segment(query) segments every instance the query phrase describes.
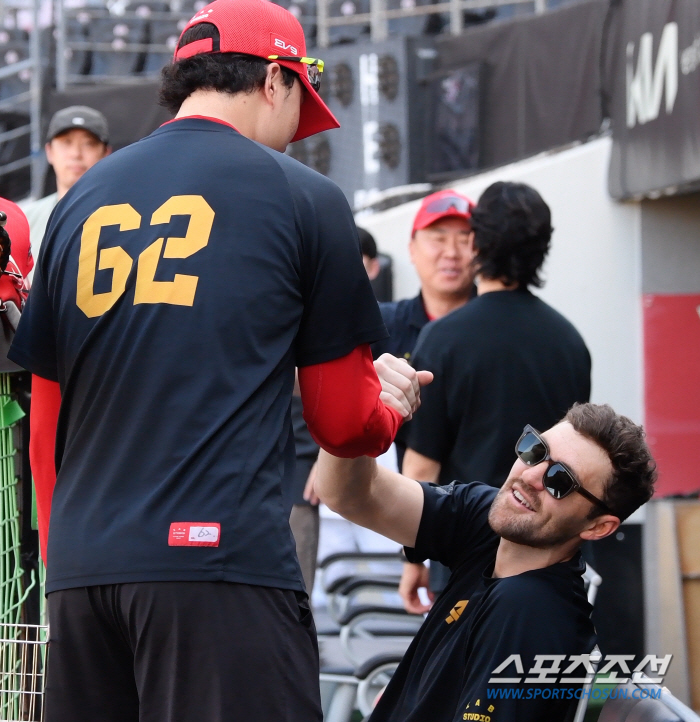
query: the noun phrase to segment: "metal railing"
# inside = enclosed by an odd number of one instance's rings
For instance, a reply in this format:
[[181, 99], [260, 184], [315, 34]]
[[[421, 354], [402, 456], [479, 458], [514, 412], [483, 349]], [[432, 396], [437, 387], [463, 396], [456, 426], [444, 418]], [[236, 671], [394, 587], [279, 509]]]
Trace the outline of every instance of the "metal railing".
[[[460, 35], [463, 29], [464, 11], [496, 9], [507, 6], [522, 6], [539, 15], [547, 10], [548, 0], [444, 0], [435, 4], [395, 8], [387, 8], [387, 0], [369, 0], [369, 12], [337, 16], [331, 12], [331, 0], [317, 0], [315, 15], [299, 18], [305, 27], [315, 24], [317, 31], [316, 41], [319, 47], [328, 47], [331, 43], [331, 32], [333, 28], [362, 25], [369, 26], [371, 39], [379, 42], [389, 36], [389, 21], [438, 14], [449, 14], [449, 32], [453, 35]], [[127, 80], [134, 82], [148, 79], [148, 76], [111, 76], [79, 75], [69, 72], [67, 59], [72, 52], [137, 53], [161, 53], [172, 52], [172, 48], [166, 45], [143, 42], [120, 44], [118, 48], [108, 42], [69, 38], [67, 32], [67, 21], [83, 12], [94, 10], [95, 5], [78, 8], [66, 8], [63, 0], [55, 0], [56, 46], [56, 66], [57, 88], [63, 91], [69, 84], [113, 80]], [[153, 12], [148, 15], [147, 21], [187, 19], [191, 13], [181, 9], [177, 0], [171, 0], [172, 13]], [[120, 8], [120, 12], [112, 16], [115, 22], [142, 19], [138, 13]], [[149, 0], [144, 0], [144, 4], [148, 6]]]
[[41, 30], [39, 20], [40, 0], [32, 0], [32, 28], [29, 41], [29, 58], [12, 63], [0, 68], [0, 82], [30, 72], [29, 89], [4, 99], [0, 103], [0, 112], [12, 111], [17, 112], [26, 107], [28, 111], [29, 122], [22, 126], [0, 134], [0, 144], [28, 135], [30, 136], [30, 154], [0, 166], [0, 176], [6, 175], [22, 168], [30, 167], [30, 192], [32, 197], [40, 197], [43, 180], [43, 167], [41, 129], [42, 64], [41, 59]]
[[329, 0], [318, 0], [317, 15], [317, 40], [319, 47], [327, 47], [330, 43], [330, 28], [354, 25], [370, 25], [370, 36], [373, 41], [382, 41], [388, 37], [388, 20], [424, 16], [443, 13], [449, 13], [450, 18], [449, 31], [451, 35], [461, 35], [463, 28], [463, 11], [488, 9], [516, 5], [530, 6], [537, 15], [547, 11], [547, 0], [448, 0], [435, 4], [387, 9], [386, 0], [370, 0], [370, 12], [343, 16], [331, 17], [328, 10]]

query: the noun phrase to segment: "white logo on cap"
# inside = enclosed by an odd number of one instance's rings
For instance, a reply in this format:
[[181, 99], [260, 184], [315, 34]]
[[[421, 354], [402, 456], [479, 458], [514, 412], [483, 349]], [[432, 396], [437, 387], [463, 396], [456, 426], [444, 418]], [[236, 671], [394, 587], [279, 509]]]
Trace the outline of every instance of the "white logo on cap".
[[212, 9], [209, 9], [205, 12], [201, 12], [195, 15], [190, 21], [190, 23], [204, 19], [210, 17], [208, 16], [212, 13]]
[[81, 117], [74, 117], [71, 122], [75, 125], [84, 125], [85, 123], [85, 119]]
[[280, 48], [286, 51], [288, 51], [293, 55], [298, 55], [298, 49], [291, 44], [286, 44], [285, 41], [279, 38], [275, 38], [274, 43], [275, 47]]

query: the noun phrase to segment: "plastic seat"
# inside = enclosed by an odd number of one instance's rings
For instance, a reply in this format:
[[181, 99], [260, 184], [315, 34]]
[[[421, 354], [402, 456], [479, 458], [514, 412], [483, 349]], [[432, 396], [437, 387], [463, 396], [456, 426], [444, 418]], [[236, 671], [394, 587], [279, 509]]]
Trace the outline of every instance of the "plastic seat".
[[29, 37], [27, 31], [17, 28], [0, 28], [0, 47], [12, 42], [27, 43], [29, 42]]
[[409, 640], [404, 640], [404, 645], [398, 645], [391, 651], [385, 643], [381, 649], [376, 641], [361, 640], [364, 654], [360, 663], [355, 665], [347, 663], [338, 647], [337, 640], [319, 638], [319, 649], [321, 668], [320, 680], [322, 687], [322, 699], [324, 703], [324, 722], [350, 722], [356, 708], [365, 716], [370, 713], [375, 699], [388, 682], [403, 656]]
[[125, 19], [103, 18], [98, 18], [90, 24], [89, 38], [91, 42], [111, 45], [111, 50], [93, 50], [91, 76], [127, 76], [137, 73], [142, 69], [145, 52], [127, 49], [130, 44], [143, 44], [147, 39], [146, 34], [147, 22], [142, 19], [129, 20]]
[[[67, 43], [76, 42], [86, 42], [88, 39], [88, 30], [93, 17], [88, 11], [80, 12], [66, 18], [65, 23], [66, 39]], [[66, 65], [67, 73], [71, 75], [86, 75], [90, 73], [91, 58], [91, 54], [88, 50], [66, 47]]]
[[171, 8], [170, 4], [162, 0], [134, 0], [126, 6], [126, 13], [133, 13], [138, 16], [145, 19], [150, 18], [153, 13], [171, 13]]
[[179, 10], [185, 14], [195, 15], [194, 14], [203, 8], [208, 4], [207, 0], [181, 0], [180, 6]]
[[[368, 580], [379, 580], [384, 583], [389, 576], [392, 583], [389, 587], [379, 585], [374, 588], [374, 592], [390, 591], [392, 587], [397, 589], [403, 565], [399, 553], [383, 552], [368, 553], [360, 552], [343, 552], [330, 555], [321, 561], [318, 566], [321, 574], [320, 582], [327, 597], [328, 614], [336, 622], [356, 600], [361, 591], [369, 591]], [[364, 580], [361, 585], [348, 588], [347, 583], [359, 577]], [[377, 561], [383, 565], [380, 572], [373, 566]]]
[[[369, 38], [370, 28], [369, 22], [360, 24], [354, 24], [331, 27], [329, 29], [329, 38], [331, 45], [340, 44], [351, 43], [361, 39], [365, 39]], [[331, 0], [328, 9], [329, 18], [351, 18], [356, 15], [369, 13], [370, 9], [369, 0]]]
[[150, 24], [150, 32], [149, 45], [167, 46], [169, 51], [155, 50], [149, 50], [144, 64], [143, 73], [147, 75], [151, 75], [158, 74], [165, 65], [171, 62], [180, 35], [187, 21], [184, 18], [178, 21], [158, 20], [152, 20]]
[[[599, 722], [700, 722], [700, 717], [677, 699], [673, 695], [669, 690], [649, 682], [630, 682], [615, 687], [614, 696], [607, 700], [600, 713]], [[639, 698], [639, 690], [646, 690], [654, 693], [654, 699], [650, 695], [643, 699], [633, 697], [634, 692]]]
[[[31, 77], [31, 69], [24, 69], [17, 74], [4, 78], [0, 82], [0, 99], [6, 99], [28, 91]], [[13, 65], [29, 58], [29, 48], [27, 42], [14, 40], [11, 40], [0, 46], [0, 67], [5, 67]]]
[[[390, 35], [420, 36], [425, 33], [426, 25], [430, 15], [418, 15], [420, 16], [396, 18], [388, 20], [388, 31]], [[427, 6], [435, 3], [430, 0], [387, 0], [386, 4], [388, 10], [409, 9], [420, 6]]]

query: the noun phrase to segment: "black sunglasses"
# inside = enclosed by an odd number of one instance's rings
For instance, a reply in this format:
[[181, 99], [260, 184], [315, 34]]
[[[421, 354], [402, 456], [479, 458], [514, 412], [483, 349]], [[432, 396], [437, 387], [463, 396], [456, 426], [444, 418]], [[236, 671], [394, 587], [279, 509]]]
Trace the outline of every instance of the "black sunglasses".
[[529, 425], [526, 425], [515, 447], [516, 454], [521, 461], [529, 466], [535, 466], [543, 462], [548, 461], [548, 468], [544, 475], [543, 483], [547, 491], [556, 499], [563, 499], [573, 491], [577, 492], [610, 515], [617, 516], [606, 504], [585, 489], [576, 478], [572, 471], [562, 462], [555, 462], [551, 457], [548, 445], [539, 432]]
[[324, 61], [316, 58], [289, 56], [269, 55], [268, 60], [278, 60], [290, 62], [295, 62], [303, 64], [307, 66], [308, 79], [311, 86], [317, 93], [320, 92], [321, 78], [324, 68]]
[[470, 204], [466, 199], [453, 196], [448, 196], [446, 197], [436, 199], [427, 204], [425, 211], [432, 213], [440, 213], [445, 212], [453, 208], [457, 213], [464, 214], [470, 214]]

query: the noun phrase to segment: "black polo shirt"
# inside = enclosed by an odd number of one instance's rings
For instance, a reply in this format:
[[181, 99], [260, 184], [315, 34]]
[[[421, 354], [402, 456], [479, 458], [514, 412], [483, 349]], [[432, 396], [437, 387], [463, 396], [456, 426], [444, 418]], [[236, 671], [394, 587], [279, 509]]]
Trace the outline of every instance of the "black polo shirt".
[[589, 401], [591, 360], [583, 339], [571, 323], [543, 301], [526, 290], [490, 292], [471, 300], [467, 305], [424, 328], [413, 356], [413, 366], [435, 373], [435, 380], [421, 391], [422, 404], [410, 425], [408, 447], [441, 463], [440, 483], [446, 483], [455, 478], [476, 479], [497, 487], [505, 481], [514, 461], [514, 446], [526, 423], [544, 432], [560, 420], [574, 403]]
[[[570, 561], [500, 579], [492, 577], [499, 538], [488, 525], [488, 512], [498, 490], [480, 483], [461, 484], [456, 482], [443, 486], [423, 484], [425, 504], [414, 549], [405, 549], [409, 561], [438, 560], [453, 571], [449, 583], [437, 600], [370, 717], [370, 722], [462, 722], [467, 719], [494, 722], [562, 722], [577, 703], [570, 690], [573, 685], [547, 682], [542, 685], [524, 682], [536, 662], [535, 655], [570, 655], [591, 653], [596, 639], [582, 577], [585, 566], [579, 552]], [[519, 682], [505, 685], [489, 683], [494, 671], [513, 654], [519, 655], [524, 669]], [[496, 696], [505, 688], [522, 691], [508, 699]], [[511, 666], [501, 674], [512, 678], [515, 670]], [[569, 665], [560, 663], [561, 673]]]
[[[380, 310], [389, 335], [388, 337], [372, 344], [372, 352], [375, 359], [385, 353], [410, 361], [421, 330], [430, 320], [425, 310], [422, 294], [414, 298], [379, 304]], [[398, 469], [402, 468], [411, 421], [402, 425], [398, 432], [395, 440], [397, 455]]]
[[227, 581], [300, 590], [304, 589], [288, 523], [295, 450], [289, 409], [296, 367], [321, 363], [348, 355], [356, 346], [382, 339], [387, 334], [362, 263], [353, 215], [341, 191], [329, 180], [287, 156], [249, 140], [227, 124], [190, 117], [166, 124], [144, 139], [109, 156], [89, 170], [60, 201], [51, 218], [40, 254], [39, 269], [11, 350], [10, 358], [34, 373], [60, 383], [62, 399], [56, 442], [57, 479], [51, 512], [47, 590], [138, 581]]

